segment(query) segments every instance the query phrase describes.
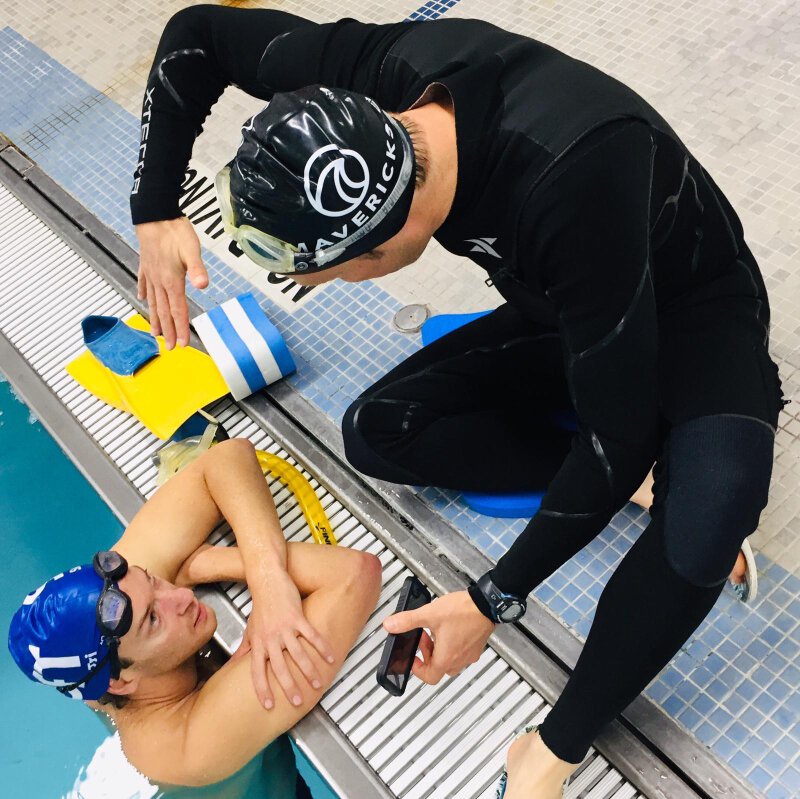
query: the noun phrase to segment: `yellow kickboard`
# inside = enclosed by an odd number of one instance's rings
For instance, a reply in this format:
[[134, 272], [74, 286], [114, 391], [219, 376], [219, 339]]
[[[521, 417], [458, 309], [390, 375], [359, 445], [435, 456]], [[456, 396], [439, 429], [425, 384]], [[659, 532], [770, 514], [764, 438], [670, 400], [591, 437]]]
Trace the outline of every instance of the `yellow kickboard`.
[[[229, 393], [229, 389], [215, 364], [207, 354], [189, 346], [167, 350], [161, 336], [157, 339], [160, 355], [131, 376], [119, 376], [101, 364], [88, 350], [67, 365], [66, 370], [78, 383], [97, 397], [116, 408], [133, 414], [157, 437], [164, 440], [169, 439], [185, 420], [201, 408]], [[135, 329], [150, 332], [149, 322], [138, 314], [124, 321]]]

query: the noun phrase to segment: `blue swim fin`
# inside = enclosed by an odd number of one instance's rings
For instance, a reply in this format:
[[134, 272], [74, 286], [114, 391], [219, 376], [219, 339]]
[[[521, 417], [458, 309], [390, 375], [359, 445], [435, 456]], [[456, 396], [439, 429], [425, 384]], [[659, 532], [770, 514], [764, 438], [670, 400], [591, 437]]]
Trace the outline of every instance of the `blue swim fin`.
[[[156, 436], [164, 440], [169, 439], [182, 424], [200, 409], [226, 395], [229, 391], [221, 374], [208, 355], [190, 346], [167, 349], [162, 337], [154, 338], [159, 350], [159, 356], [151, 359], [147, 350], [137, 351], [141, 347], [146, 347], [150, 334], [150, 327], [147, 321], [137, 314], [124, 323], [135, 332], [143, 332], [147, 336], [137, 340], [132, 357], [124, 366], [134, 368], [136, 363], [145, 364], [133, 374], [120, 374], [102, 363], [93, 351], [85, 351], [66, 365], [67, 372], [82, 386], [100, 399], [116, 408], [133, 414]], [[94, 324], [99, 328], [99, 338], [112, 327], [107, 322], [100, 325], [91, 322], [87, 324], [90, 334]], [[121, 364], [112, 362], [111, 367], [120, 368]], [[105, 351], [101, 355], [105, 360]]]
[[105, 366], [116, 374], [126, 376], [132, 375], [139, 369], [159, 354], [158, 344], [152, 334], [132, 328], [117, 317], [92, 315], [82, 319], [82, 326], [84, 342], [91, 353]]

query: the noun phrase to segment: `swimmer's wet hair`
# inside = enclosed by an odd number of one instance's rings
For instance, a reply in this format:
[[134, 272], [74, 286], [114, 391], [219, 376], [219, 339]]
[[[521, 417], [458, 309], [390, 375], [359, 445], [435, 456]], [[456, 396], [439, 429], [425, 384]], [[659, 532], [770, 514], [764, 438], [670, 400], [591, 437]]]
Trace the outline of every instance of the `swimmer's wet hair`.
[[419, 188], [423, 186], [427, 179], [428, 173], [429, 161], [427, 144], [420, 128], [415, 121], [400, 113], [396, 118], [403, 126], [409, 135], [411, 140], [415, 156], [415, 187]]

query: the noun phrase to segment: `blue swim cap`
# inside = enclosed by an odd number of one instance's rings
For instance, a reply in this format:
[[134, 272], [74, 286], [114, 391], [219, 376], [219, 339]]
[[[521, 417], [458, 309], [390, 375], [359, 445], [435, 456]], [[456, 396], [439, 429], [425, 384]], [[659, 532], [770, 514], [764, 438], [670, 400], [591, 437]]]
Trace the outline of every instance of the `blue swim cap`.
[[83, 700], [96, 700], [106, 692], [110, 684], [111, 668], [108, 657], [110, 648], [96, 621], [96, 605], [104, 584], [91, 565], [86, 564], [57, 575], [26, 597], [12, 619], [9, 631], [8, 644], [9, 650], [17, 665], [29, 679], [51, 686], [60, 687], [80, 682], [104, 659], [104, 665], [88, 681], [64, 693], [73, 698]]

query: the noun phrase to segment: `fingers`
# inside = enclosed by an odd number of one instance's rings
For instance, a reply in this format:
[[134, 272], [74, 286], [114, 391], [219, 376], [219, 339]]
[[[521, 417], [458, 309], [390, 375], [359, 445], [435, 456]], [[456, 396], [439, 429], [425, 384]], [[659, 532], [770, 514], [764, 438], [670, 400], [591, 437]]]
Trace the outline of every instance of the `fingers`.
[[166, 290], [167, 298], [169, 303], [171, 322], [173, 323], [177, 338], [177, 343], [182, 347], [187, 345], [189, 341], [189, 324], [188, 307], [185, 292], [185, 286], [182, 280], [179, 286], [173, 282], [168, 283]]
[[273, 671], [278, 682], [290, 703], [296, 706], [302, 705], [302, 695], [288, 667], [281, 642], [279, 638], [273, 638], [268, 645], [268, 655], [271, 662]]
[[418, 648], [423, 658], [416, 657], [412, 666], [412, 673], [422, 681], [435, 686], [444, 676], [445, 670], [439, 665], [435, 651], [435, 643], [427, 631], [423, 631]]
[[195, 288], [205, 288], [208, 284], [208, 276], [202, 260], [199, 240], [190, 222], [184, 217], [177, 219], [145, 224], [136, 226], [140, 244], [140, 265], [138, 279], [138, 297], [147, 301], [152, 334], [163, 335], [167, 348], [172, 350], [176, 342], [185, 347], [189, 340], [189, 327], [188, 308], [185, 293], [185, 280], [187, 273]]
[[147, 290], [145, 273], [140, 261], [140, 264], [137, 277], [137, 298], [140, 300], [145, 300], [147, 296]]
[[[181, 256], [187, 275], [193, 286], [198, 289], [205, 289], [209, 283], [207, 271], [204, 266], [202, 259], [199, 240], [190, 223], [188, 227], [188, 248], [182, 251]], [[178, 343], [184, 347], [189, 341], [189, 321], [185, 290], [185, 283], [182, 279], [179, 286], [175, 285], [168, 287], [168, 292], [178, 337]]]
[[230, 660], [236, 660], [242, 657], [251, 651], [251, 646], [247, 636], [243, 636], [238, 646], [231, 656]]
[[423, 631], [418, 648], [422, 658], [416, 657], [412, 667], [412, 673], [421, 680], [432, 685], [438, 684], [444, 676], [454, 677], [459, 675], [472, 660], [465, 663], [463, 659], [450, 657], [440, 648], [438, 656], [435, 650], [435, 643], [427, 631]]
[[175, 345], [177, 336], [167, 293], [163, 286], [159, 285], [155, 289], [158, 319], [167, 349], [172, 349]]
[[193, 286], [202, 290], [208, 286], [208, 275], [202, 260], [200, 240], [191, 222], [183, 217], [179, 222], [178, 232], [180, 259]]
[[437, 685], [446, 674], [445, 670], [436, 664], [435, 660], [428, 663], [422, 663], [417, 657], [412, 667], [412, 672], [417, 678], [430, 685]]
[[286, 638], [286, 650], [308, 681], [311, 686], [316, 690], [320, 689], [322, 684], [318, 673], [311, 660], [308, 655], [300, 644], [299, 639], [292, 637]]
[[435, 685], [446, 675], [454, 676], [467, 666], [478, 660], [495, 626], [479, 612], [465, 590], [446, 595], [417, 610], [396, 614], [385, 621], [384, 626], [388, 631], [396, 633], [419, 627], [424, 628], [419, 647], [423, 659], [415, 658], [412, 668], [415, 676], [429, 684]]
[[299, 632], [317, 651], [328, 663], [332, 664], [335, 660], [333, 652], [326, 638], [321, 635], [311, 624], [304, 620], [305, 623], [299, 625]]
[[252, 643], [252, 652], [250, 665], [251, 669], [251, 676], [258, 700], [268, 710], [274, 706], [274, 699], [269, 684], [267, 676], [267, 664], [264, 650], [260, 642], [256, 641]]
[[140, 281], [143, 287], [144, 295], [148, 308], [148, 317], [150, 322], [151, 332], [154, 336], [162, 335], [158, 321], [158, 311], [156, 295], [154, 287], [152, 283], [140, 269]]
[[430, 605], [422, 608], [396, 613], [386, 618], [383, 623], [384, 629], [388, 632], [396, 634], [405, 632], [422, 627], [429, 627], [429, 611]]
[[[421, 680], [432, 685], [437, 684], [445, 674], [445, 668], [438, 662], [442, 659], [437, 657], [433, 640], [427, 631], [423, 631], [419, 647], [424, 659], [415, 658], [412, 668], [412, 673]], [[397, 634], [420, 628], [432, 628], [431, 604], [421, 608], [397, 613], [384, 620], [384, 627], [388, 632]]]
[[208, 285], [208, 275], [198, 249], [196, 254], [187, 259], [187, 274], [193, 286], [198, 289], [205, 289]]
[[422, 655], [422, 661], [426, 663], [430, 662], [433, 658], [434, 644], [432, 639], [427, 631], [423, 631], [418, 649], [419, 649]]
[[170, 278], [162, 283], [158, 283], [144, 278], [145, 289], [152, 335], [163, 335], [167, 349], [172, 349], [177, 342], [180, 346], [187, 346], [189, 339], [189, 326], [188, 305], [186, 300], [184, 283], [182, 279]]

